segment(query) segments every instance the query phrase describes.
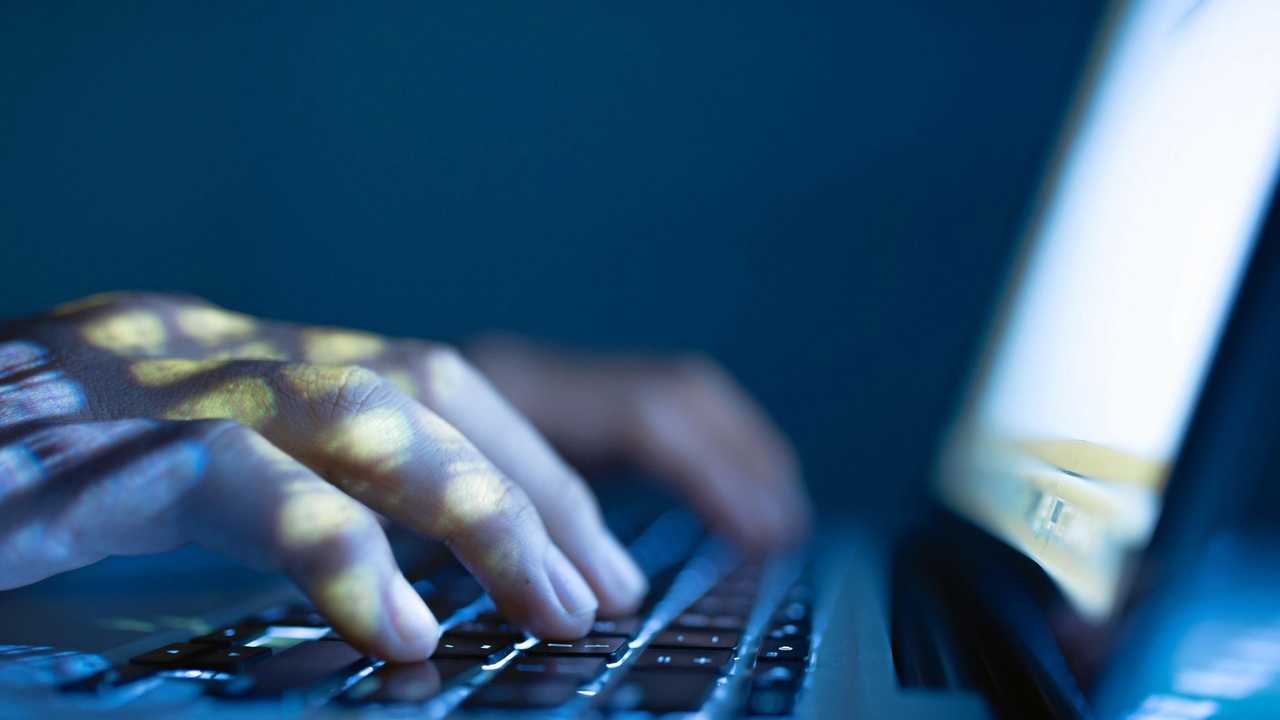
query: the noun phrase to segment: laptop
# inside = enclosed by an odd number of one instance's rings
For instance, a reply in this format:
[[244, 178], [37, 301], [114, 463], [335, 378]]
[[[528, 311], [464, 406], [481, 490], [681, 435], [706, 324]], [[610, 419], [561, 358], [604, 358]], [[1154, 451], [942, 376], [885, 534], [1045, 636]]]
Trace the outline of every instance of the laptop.
[[1271, 0], [1139, 0], [1115, 6], [1108, 15], [1026, 228], [1021, 252], [969, 385], [938, 454], [936, 476], [920, 523], [895, 536], [830, 515], [810, 548], [753, 561], [707, 533], [690, 513], [654, 495], [602, 499], [614, 528], [651, 578], [652, 593], [635, 617], [598, 621], [587, 637], [571, 642], [541, 641], [506, 623], [476, 583], [444, 553], [407, 542], [397, 548], [402, 567], [442, 621], [445, 635], [430, 662], [386, 665], [351, 648], [283, 579], [239, 568], [194, 548], [146, 558], [116, 558], [0, 596], [0, 717], [649, 717], [1131, 718], [1140, 720], [1280, 716], [1280, 582], [1274, 533], [1271, 435], [1280, 424], [1280, 376], [1273, 360], [1280, 339], [1280, 214], [1273, 196], [1280, 142], [1280, 5]]

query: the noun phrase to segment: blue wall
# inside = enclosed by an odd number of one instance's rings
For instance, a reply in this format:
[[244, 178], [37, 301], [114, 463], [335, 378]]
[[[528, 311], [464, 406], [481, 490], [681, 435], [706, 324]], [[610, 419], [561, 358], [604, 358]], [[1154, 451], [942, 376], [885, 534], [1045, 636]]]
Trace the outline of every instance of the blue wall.
[[1098, 18], [1097, 2], [872, 0], [864, 2], [214, 3], [4, 3], [0, 27], [0, 315], [24, 312], [100, 289], [128, 287], [187, 290], [253, 313], [455, 340], [487, 327], [503, 327], [575, 343], [704, 349], [718, 356], [758, 394], [796, 437], [814, 483], [825, 496], [870, 509], [911, 497], [976, 342], [1021, 217]]

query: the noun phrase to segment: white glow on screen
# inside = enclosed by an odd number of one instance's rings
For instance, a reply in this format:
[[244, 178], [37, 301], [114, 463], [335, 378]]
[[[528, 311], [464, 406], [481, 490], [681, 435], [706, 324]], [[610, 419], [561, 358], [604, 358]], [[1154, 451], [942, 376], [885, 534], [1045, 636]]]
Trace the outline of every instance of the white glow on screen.
[[[1087, 613], [1103, 614], [1113, 606], [1124, 557], [1145, 544], [1157, 515], [1166, 470], [1176, 455], [1270, 193], [1280, 148], [1280, 1], [1259, 0], [1137, 0], [1122, 9], [1079, 108], [1079, 115], [1030, 231], [1027, 259], [1014, 287], [1002, 325], [987, 352], [987, 370], [969, 408], [944, 475], [943, 495], [956, 507], [1037, 560]], [[1106, 450], [1105, 461], [1083, 463], [1082, 467], [1124, 467], [1113, 477], [1083, 474], [1045, 453], [1008, 451], [1029, 443], [1075, 443], [1074, 448]]]

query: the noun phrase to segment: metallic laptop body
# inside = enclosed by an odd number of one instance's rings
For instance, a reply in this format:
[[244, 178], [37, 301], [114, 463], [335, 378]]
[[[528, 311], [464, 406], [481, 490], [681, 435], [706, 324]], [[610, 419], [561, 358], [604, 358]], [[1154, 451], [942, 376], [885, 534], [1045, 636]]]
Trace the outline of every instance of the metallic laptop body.
[[[1280, 700], [1272, 678], [1280, 669], [1280, 589], [1267, 578], [1265, 548], [1215, 532], [1229, 485], [1214, 473], [1248, 480], [1266, 443], [1256, 427], [1270, 405], [1251, 403], [1255, 393], [1280, 390], [1259, 350], [1278, 337], [1269, 310], [1280, 304], [1280, 238], [1258, 243], [1280, 152], [1280, 7], [1274, 0], [1140, 0], [1118, 5], [1110, 15], [1026, 231], [1023, 254], [938, 464], [934, 516], [902, 542], [829, 517], [811, 552], [745, 565], [680, 509], [630, 513], [613, 517], [655, 581], [655, 601], [632, 629], [611, 635], [592, 675], [503, 685], [503, 678], [549, 666], [547, 644], [518, 637], [492, 655], [467, 655], [472, 667], [423, 689], [425, 680], [345, 653], [287, 584], [190, 548], [157, 557], [112, 560], [0, 596], [0, 716], [419, 717], [551, 717], [651, 715], [939, 718], [1039, 717], [1250, 718]], [[498, 626], [486, 599], [440, 557], [429, 554], [401, 559], [462, 646], [472, 625]], [[236, 626], [253, 618], [253, 644], [273, 650], [268, 660], [242, 667], [148, 663], [165, 647]], [[715, 636], [735, 616], [726, 651], [662, 645], [675, 628]], [[328, 666], [302, 682], [289, 659]]]

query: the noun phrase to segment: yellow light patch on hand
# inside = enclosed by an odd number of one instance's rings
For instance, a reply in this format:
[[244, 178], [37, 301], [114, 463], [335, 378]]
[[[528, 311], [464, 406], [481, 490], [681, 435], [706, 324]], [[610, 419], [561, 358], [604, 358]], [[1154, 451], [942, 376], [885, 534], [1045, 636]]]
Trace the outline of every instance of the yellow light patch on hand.
[[506, 482], [491, 464], [481, 461], [463, 461], [452, 463], [445, 469], [450, 478], [444, 489], [444, 506], [439, 521], [443, 526], [440, 531], [444, 534], [457, 527], [475, 524], [501, 512], [509, 497], [509, 489]]
[[368, 637], [376, 634], [383, 620], [383, 611], [380, 593], [378, 574], [371, 566], [355, 565], [344, 570], [325, 582], [319, 589], [317, 599], [321, 608], [341, 631], [359, 636]]
[[281, 376], [291, 392], [304, 401], [311, 402], [334, 398], [337, 394], [348, 388], [353, 381], [353, 370], [349, 367], [325, 365], [308, 365], [299, 364], [286, 366], [281, 371]]
[[358, 414], [342, 421], [327, 434], [325, 442], [327, 448], [334, 456], [380, 472], [393, 470], [407, 460], [415, 430], [402, 412], [391, 408], [379, 408]]
[[82, 335], [90, 344], [118, 354], [130, 355], [135, 354], [152, 355], [159, 354], [163, 349], [168, 336], [164, 324], [156, 314], [148, 311], [130, 311], [113, 315], [87, 323], [82, 329]]
[[226, 365], [230, 361], [223, 359], [195, 360], [179, 359], [140, 360], [130, 365], [130, 374], [136, 381], [145, 386], [151, 387], [168, 386], [209, 371], [215, 370]]
[[265, 380], [258, 378], [242, 378], [228, 381], [209, 391], [182, 401], [170, 408], [164, 417], [177, 420], [212, 419], [233, 419], [247, 426], [257, 428], [262, 426], [276, 414], [276, 401], [274, 393]]
[[499, 542], [495, 541], [484, 549], [481, 559], [482, 566], [494, 576], [507, 577], [513, 577], [523, 571], [520, 561], [526, 554], [521, 547], [507, 541]]
[[327, 541], [359, 527], [367, 522], [368, 516], [355, 501], [338, 491], [330, 489], [318, 489], [314, 483], [307, 483], [304, 490], [292, 492], [281, 509], [278, 520], [279, 540], [284, 547], [294, 549], [306, 547]]
[[340, 364], [357, 362], [374, 358], [386, 348], [386, 341], [374, 334], [341, 330], [312, 329], [304, 331], [302, 335], [302, 343], [304, 356], [307, 361], [320, 364]]
[[178, 309], [175, 315], [176, 324], [182, 333], [206, 345], [214, 345], [227, 340], [241, 338], [254, 332], [257, 327], [256, 321], [248, 316], [214, 307], [198, 306], [191, 306]]

